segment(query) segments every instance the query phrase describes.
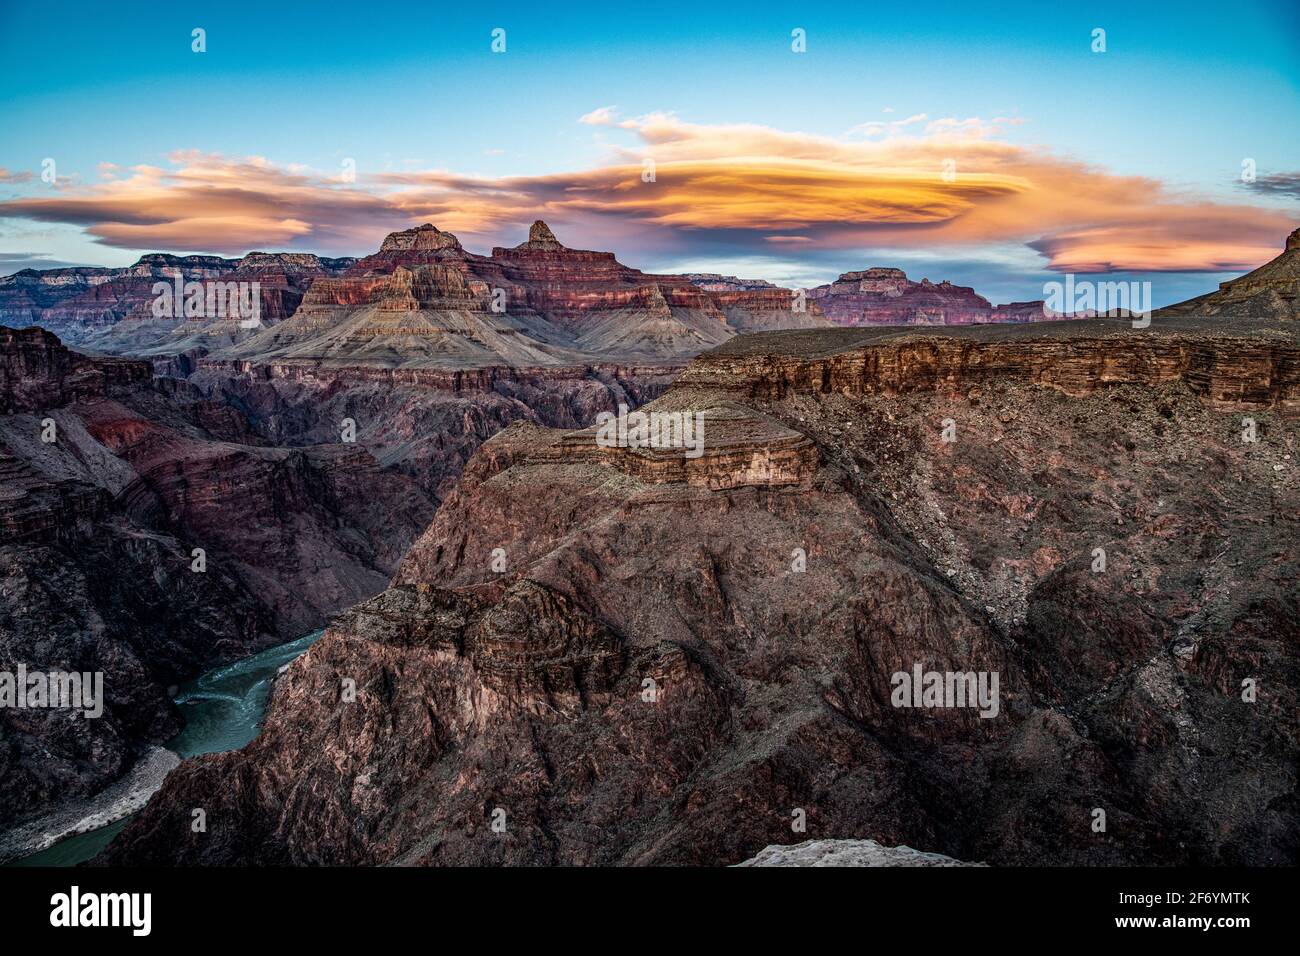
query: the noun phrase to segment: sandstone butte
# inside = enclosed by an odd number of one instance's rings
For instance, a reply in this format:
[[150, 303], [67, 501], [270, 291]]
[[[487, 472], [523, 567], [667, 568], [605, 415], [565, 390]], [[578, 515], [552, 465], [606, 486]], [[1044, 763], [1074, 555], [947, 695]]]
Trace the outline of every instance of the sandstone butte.
[[1042, 321], [1045, 317], [1043, 301], [1021, 302], [995, 307], [969, 287], [957, 286], [945, 280], [935, 285], [925, 278], [920, 283], [909, 280], [903, 270], [891, 268], [874, 268], [842, 274], [835, 282], [809, 290], [809, 296], [833, 324], [850, 326], [901, 325], [945, 326], [996, 323]]
[[[292, 318], [263, 331], [289, 350], [270, 361], [195, 353], [185, 381], [73, 355], [46, 333], [5, 333], [1, 397], [8, 501], [100, 552], [83, 564], [52, 535], [0, 546], [8, 574], [26, 582], [8, 621], [38, 657], [46, 566], [61, 561], [62, 593], [85, 594], [60, 632], [63, 654], [92, 613], [102, 620], [100, 653], [129, 648], [157, 687], [170, 677], [149, 662], [156, 647], [175, 673], [188, 653], [164, 621], [137, 637], [136, 599], [95, 578], [103, 560], [177, 568], [196, 542], [230, 558], [219, 602], [180, 572], [156, 585], [189, 594], [200, 648], [257, 645], [287, 613], [333, 615], [325, 636], [277, 680], [261, 735], [244, 750], [185, 761], [98, 862], [350, 864], [741, 863], [774, 844], [853, 839], [993, 864], [1261, 864], [1293, 862], [1300, 848], [1294, 786], [1300, 735], [1300, 559], [1297, 555], [1300, 368], [1295, 236], [1276, 262], [1206, 297], [1203, 307], [1162, 310], [1147, 330], [1107, 320], [915, 328], [808, 328], [727, 336], [687, 364], [641, 358], [565, 363], [579, 341], [680, 342], [727, 319], [714, 316], [726, 277], [679, 284], [626, 275], [608, 254], [567, 251], [539, 225], [522, 246], [475, 258], [432, 226], [392, 235], [377, 254], [313, 282]], [[479, 335], [510, 336], [480, 287], [503, 289], [546, 362], [439, 368], [380, 361], [331, 360], [298, 323], [315, 314], [324, 328], [469, 314]], [[696, 459], [596, 444], [593, 418], [619, 405], [705, 415], [705, 453]], [[891, 707], [890, 674], [913, 666], [1001, 674], [1000, 716]], [[11, 756], [29, 799], [94, 787], [76, 772], [91, 751], [126, 758], [174, 716], [151, 690], [152, 725], [108, 724], [115, 742], [64, 740], [66, 774], [52, 782]], [[347, 554], [366, 597], [333, 605], [318, 577]], [[76, 452], [37, 447], [36, 424], [47, 413], [63, 421]], [[294, 529], [317, 527], [309, 552], [278, 550], [287, 505]], [[80, 520], [60, 481], [71, 482], [114, 522]], [[637, 332], [626, 309], [668, 310], [651, 336]], [[360, 423], [357, 445], [338, 445], [337, 423], [347, 412]], [[190, 831], [191, 807], [208, 808], [208, 833]], [[572, 272], [560, 288], [550, 284], [555, 256]], [[1251, 705], [1240, 699], [1245, 677], [1264, 689]], [[1091, 831], [1094, 808], [1107, 809], [1107, 833]], [[49, 745], [48, 728], [25, 727], [33, 745]], [[490, 828], [493, 809], [505, 810], [505, 832]]]

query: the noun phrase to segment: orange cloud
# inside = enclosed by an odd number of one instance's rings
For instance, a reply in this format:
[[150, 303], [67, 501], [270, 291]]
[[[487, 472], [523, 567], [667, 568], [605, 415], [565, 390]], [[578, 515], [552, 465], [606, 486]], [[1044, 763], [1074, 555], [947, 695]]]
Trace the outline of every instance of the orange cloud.
[[843, 139], [784, 131], [751, 124], [698, 125], [664, 113], [618, 121], [611, 106], [583, 116], [582, 122], [625, 130], [636, 139], [593, 169], [539, 176], [484, 178], [433, 170], [342, 177], [273, 164], [259, 157], [236, 161], [195, 152], [173, 153], [170, 169], [138, 165], [124, 178], [66, 189], [57, 195], [0, 201], [0, 216], [79, 224], [103, 243], [122, 247], [232, 253], [265, 246], [355, 250], [373, 246], [384, 233], [415, 221], [430, 221], [481, 244], [509, 241], [539, 215], [584, 237], [583, 244], [624, 249], [630, 243], [687, 253], [698, 245], [751, 252], [786, 242], [807, 249], [976, 247], [1017, 242], [1037, 250], [1056, 271], [1213, 271], [1250, 269], [1272, 257], [1293, 224], [1286, 214], [1263, 206], [1217, 203], [1174, 192], [1152, 178], [1118, 176], [1055, 155], [997, 140], [1000, 130], [1020, 119], [935, 119], [918, 115], [890, 124], [867, 124]]
[[319, 239], [336, 244], [386, 233], [387, 227], [406, 223], [406, 217], [385, 198], [331, 183], [315, 173], [285, 170], [257, 157], [235, 161], [191, 151], [172, 153], [173, 169], [138, 164], [122, 177], [120, 167], [110, 167], [117, 178], [85, 187], [65, 189], [55, 196], [39, 196], [0, 202], [0, 216], [79, 225], [103, 243], [122, 248], [237, 253], [258, 247], [304, 245], [297, 240]]

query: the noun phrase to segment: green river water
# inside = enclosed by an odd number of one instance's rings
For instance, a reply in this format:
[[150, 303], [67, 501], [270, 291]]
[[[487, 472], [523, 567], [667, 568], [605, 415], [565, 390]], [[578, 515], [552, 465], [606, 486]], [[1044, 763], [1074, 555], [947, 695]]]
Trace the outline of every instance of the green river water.
[[[303, 637], [209, 671], [181, 687], [175, 700], [186, 722], [183, 730], [165, 745], [183, 758], [241, 748], [257, 736], [268, 700], [271, 683], [279, 668], [301, 655], [323, 632], [317, 631]], [[128, 817], [96, 830], [70, 837], [38, 853], [10, 864], [14, 866], [72, 866], [90, 859], [102, 850], [129, 821]]]

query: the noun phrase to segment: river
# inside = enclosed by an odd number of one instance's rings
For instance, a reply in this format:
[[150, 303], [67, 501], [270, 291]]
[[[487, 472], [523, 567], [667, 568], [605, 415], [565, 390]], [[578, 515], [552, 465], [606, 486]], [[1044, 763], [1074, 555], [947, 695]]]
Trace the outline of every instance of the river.
[[[296, 640], [269, 648], [249, 657], [210, 670], [179, 688], [175, 701], [185, 720], [184, 729], [164, 745], [182, 758], [242, 748], [257, 736], [268, 700], [272, 681], [280, 669], [298, 657], [320, 637], [323, 631], [316, 631]], [[40, 852], [9, 864], [13, 866], [72, 866], [90, 859], [106, 847], [113, 837], [126, 826], [129, 816], [102, 828], [70, 837]]]

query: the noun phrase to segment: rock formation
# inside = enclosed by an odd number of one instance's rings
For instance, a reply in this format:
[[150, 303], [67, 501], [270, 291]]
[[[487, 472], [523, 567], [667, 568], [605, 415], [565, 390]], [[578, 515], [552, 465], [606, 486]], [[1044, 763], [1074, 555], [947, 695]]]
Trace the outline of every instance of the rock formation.
[[259, 364], [203, 360], [188, 380], [216, 402], [238, 408], [258, 435], [271, 444], [293, 446], [336, 442], [341, 422], [349, 418], [357, 425], [357, 444], [390, 468], [412, 477], [435, 502], [441, 501], [474, 451], [491, 436], [517, 420], [560, 428], [580, 428], [594, 421], [599, 412], [616, 410], [620, 404], [635, 407], [661, 394], [681, 367], [658, 365], [584, 365], [568, 367], [492, 367], [475, 369], [389, 368], [360, 365], [329, 367], [297, 362]]
[[832, 324], [825, 317], [819, 304], [799, 291], [774, 287], [769, 289], [715, 291], [712, 296], [729, 323], [738, 333], [787, 329], [828, 327]]
[[377, 254], [363, 258], [339, 276], [318, 280], [291, 319], [214, 356], [248, 361], [456, 368], [494, 366], [579, 365], [608, 359], [671, 360], [696, 353], [735, 334], [708, 295], [678, 277], [649, 276], [618, 263], [612, 253], [569, 249], [558, 242], [544, 222], [533, 225], [529, 240], [513, 248], [496, 248], [488, 258], [464, 251], [456, 237], [427, 224], [389, 236]]
[[1289, 411], [1300, 406], [1300, 357], [1293, 338], [1265, 336], [1268, 325], [1244, 322], [1230, 328], [1172, 317], [1161, 323], [1159, 335], [1143, 335], [1132, 330], [1127, 322], [1084, 321], [953, 330], [938, 336], [891, 328], [776, 333], [760, 338], [738, 339], [695, 360], [675, 383], [678, 388], [737, 390], [746, 398], [778, 399], [805, 391], [892, 396], [935, 389], [966, 390], [1005, 380], [1024, 382], [1081, 397], [1120, 383], [1152, 387], [1178, 383], [1216, 406], [1224, 409], [1277, 408]]
[[733, 276], [709, 273], [687, 273], [680, 276], [701, 288], [713, 292], [737, 292], [769, 290], [779, 288], [772, 283], [759, 279], [744, 279]]
[[[66, 710], [0, 708], [0, 826], [71, 797], [90, 795], [126, 772], [147, 750], [180, 730], [180, 719], [165, 690], [204, 668], [320, 626], [327, 616], [382, 589], [405, 549], [433, 514], [432, 499], [413, 478], [381, 465], [359, 445], [335, 444], [271, 448], [236, 407], [175, 379], [153, 379], [147, 361], [87, 358], [69, 350], [45, 329], [0, 329], [0, 625], [0, 672], [102, 671], [107, 701], [103, 718], [70, 718]], [[195, 547], [204, 550], [203, 571], [194, 571]]]
[[127, 269], [26, 271], [0, 279], [0, 323], [16, 327], [39, 324], [72, 344], [107, 352], [138, 355], [173, 354], [197, 348], [214, 349], [244, 338], [249, 333], [224, 317], [194, 319], [156, 318], [153, 313], [156, 283], [173, 283], [178, 276], [184, 282], [257, 282], [259, 286], [259, 313], [263, 324], [275, 324], [293, 313], [315, 278], [336, 273], [352, 263], [352, 259], [323, 259], [312, 254], [252, 252], [238, 260], [209, 256], [146, 255]]
[[955, 285], [945, 280], [935, 285], [925, 278], [920, 283], [909, 280], [902, 270], [894, 268], [873, 268], [843, 274], [835, 282], [808, 290], [808, 294], [833, 324], [849, 326], [892, 325], [962, 325], [1004, 322], [1042, 321], [1046, 318], [1042, 301], [1014, 303], [996, 308], [971, 288]]
[[736, 865], [742, 867], [783, 867], [787, 866], [834, 867], [916, 867], [979, 866], [983, 864], [962, 862], [943, 855], [918, 851], [906, 846], [884, 847], [872, 840], [812, 840], [792, 845], [771, 845], [754, 857]]
[[104, 267], [66, 267], [46, 270], [26, 269], [0, 278], [0, 320], [16, 328], [37, 324], [44, 311], [60, 302], [77, 296], [93, 286], [110, 281], [120, 270]]
[[[730, 864], [791, 841], [794, 820], [810, 840], [871, 840], [996, 864], [1288, 864], [1300, 851], [1294, 780], [1300, 736], [1300, 591], [1296, 333], [1285, 323], [1258, 319], [1226, 331], [1208, 319], [1146, 329], [1099, 321], [965, 329], [788, 331], [737, 338], [700, 358], [644, 412], [705, 413], [705, 454], [691, 464], [663, 451], [594, 444], [589, 434], [516, 423], [481, 446], [384, 593], [342, 615], [278, 683], [261, 736], [243, 751], [187, 760], [101, 858], [105, 863], [426, 864]], [[899, 706], [897, 678], [918, 672], [998, 676], [997, 706]], [[190, 807], [207, 807], [208, 833], [190, 831]], [[1242, 442], [1242, 410], [1249, 409], [1259, 441]]]
[[[520, 246], [495, 248], [489, 257], [466, 252], [456, 237], [429, 223], [390, 234], [376, 253], [359, 260], [318, 258], [307, 254], [252, 252], [238, 261], [206, 256], [147, 255], [129, 269], [23, 272], [0, 280], [0, 324], [40, 324], [76, 344], [102, 351], [159, 358], [187, 375], [201, 358], [397, 367], [485, 367], [489, 365], [570, 365], [617, 360], [676, 362], [743, 332], [825, 325], [820, 308], [792, 291], [762, 283], [709, 291], [682, 276], [654, 276], [620, 264], [612, 253], [566, 248], [544, 222], [536, 221]], [[217, 318], [182, 320], [152, 316], [154, 282], [173, 280], [178, 273], [185, 282], [259, 282], [261, 325], [254, 330]]]
[[734, 332], [708, 295], [681, 277], [648, 275], [618, 263], [613, 253], [569, 249], [558, 242], [544, 222], [534, 222], [528, 241], [512, 248], [493, 248], [490, 263], [484, 263], [481, 273], [491, 286], [507, 289], [510, 305], [536, 313], [571, 338], [573, 347], [589, 354], [682, 359], [728, 339]]

